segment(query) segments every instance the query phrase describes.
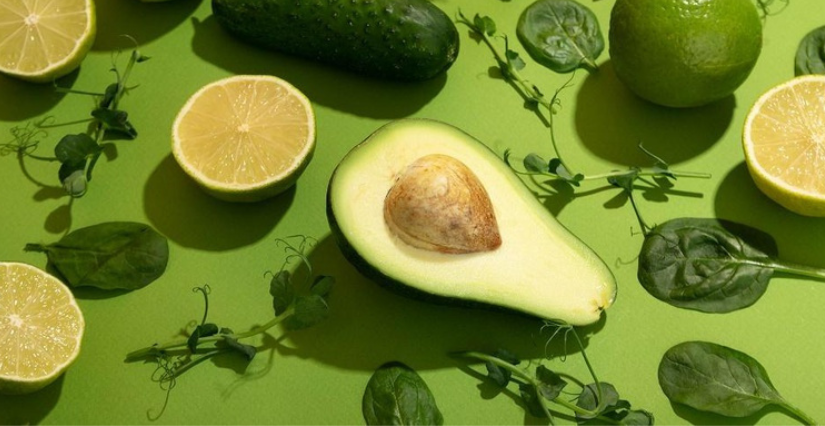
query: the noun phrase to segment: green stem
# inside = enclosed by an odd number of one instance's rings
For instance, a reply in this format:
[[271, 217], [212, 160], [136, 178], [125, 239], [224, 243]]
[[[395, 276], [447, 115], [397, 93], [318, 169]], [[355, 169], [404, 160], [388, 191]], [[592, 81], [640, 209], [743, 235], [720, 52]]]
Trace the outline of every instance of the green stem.
[[[519, 378], [533, 386], [538, 387], [539, 384], [534, 377], [528, 374], [523, 370], [513, 365], [494, 356], [478, 352], [470, 351], [460, 353], [457, 355], [476, 359], [494, 364], [507, 370]], [[575, 413], [588, 418], [595, 418], [600, 412], [587, 410], [559, 397], [552, 400], [556, 404], [566, 408]], [[552, 419], [549, 409], [544, 405], [544, 399], [539, 398], [540, 404], [548, 417]], [[592, 374], [595, 380], [593, 371], [585, 357], [586, 363]], [[609, 419], [602, 419], [609, 421]]]
[[778, 261], [774, 260], [775, 261], [766, 262], [762, 263], [763, 266], [770, 267], [776, 271], [794, 275], [817, 279], [821, 280], [825, 280], [825, 270], [802, 265]]
[[[231, 334], [224, 334], [220, 333], [212, 336], [203, 337], [198, 340], [198, 345], [211, 342], [216, 342], [228, 338], [239, 340], [254, 336], [262, 333], [275, 326], [294, 313], [294, 308], [290, 307], [281, 314], [264, 324], [253, 328], [243, 333]], [[126, 356], [126, 361], [132, 361], [144, 358], [173, 349], [183, 348], [187, 346], [188, 340], [188, 338], [181, 338], [170, 341], [163, 344], [157, 344], [130, 352]]]
[[806, 414], [801, 410], [797, 408], [789, 403], [785, 402], [779, 404], [799, 420], [800, 420], [805, 424], [811, 426], [819, 424], [818, 422]]

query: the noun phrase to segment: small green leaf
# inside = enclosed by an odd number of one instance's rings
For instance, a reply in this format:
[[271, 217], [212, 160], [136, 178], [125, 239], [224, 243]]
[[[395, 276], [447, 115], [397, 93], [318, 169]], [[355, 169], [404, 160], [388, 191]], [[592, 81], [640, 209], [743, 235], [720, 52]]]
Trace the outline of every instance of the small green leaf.
[[292, 330], [297, 330], [307, 328], [315, 325], [326, 319], [329, 315], [329, 308], [325, 299], [318, 295], [311, 295], [309, 296], [300, 296], [295, 298], [294, 305], [294, 314], [288, 317], [284, 322], [287, 329]]
[[608, 182], [612, 185], [623, 189], [627, 193], [629, 194], [633, 192], [633, 185], [635, 181], [638, 176], [638, 170], [632, 170], [627, 173], [617, 176], [613, 176], [608, 178]]
[[196, 327], [192, 332], [187, 340], [187, 347], [191, 353], [195, 353], [197, 348], [198, 342], [200, 338], [200, 331], [201, 333], [200, 327]]
[[581, 174], [572, 175], [566, 168], [559, 158], [552, 158], [548, 164], [548, 169], [551, 173], [555, 174], [565, 181], [569, 183], [574, 186], [580, 186], [580, 183], [585, 177]]
[[118, 83], [111, 83], [106, 89], [103, 97], [100, 102], [99, 107], [104, 109], [108, 109], [111, 104], [115, 99], [119, 90], [120, 86]]
[[484, 34], [488, 36], [493, 36], [496, 31], [496, 25], [493, 19], [488, 16], [481, 17], [477, 13], [474, 18], [473, 23], [478, 30]]
[[536, 154], [531, 153], [526, 156], [523, 161], [523, 165], [527, 171], [535, 173], [546, 173], [548, 170], [548, 163], [540, 156]]
[[67, 135], [62, 138], [55, 147], [55, 157], [62, 163], [67, 163], [76, 164], [83, 163], [85, 168], [85, 163], [88, 158], [102, 151], [102, 149], [88, 134], [82, 134]]
[[644, 410], [631, 410], [621, 419], [624, 424], [630, 426], [650, 426], [654, 425], [655, 418], [653, 414]]
[[334, 277], [330, 276], [322, 275], [318, 275], [315, 279], [313, 283], [310, 288], [311, 293], [319, 296], [323, 297], [327, 296], [330, 292], [335, 282]]
[[282, 270], [275, 274], [270, 281], [270, 289], [269, 291], [273, 301], [273, 307], [276, 315], [281, 315], [293, 302], [295, 298], [295, 293], [290, 278], [291, 276], [288, 270]]
[[798, 46], [795, 58], [795, 75], [798, 76], [812, 74], [825, 74], [825, 25], [815, 29], [808, 33], [800, 42]]
[[249, 345], [240, 343], [237, 339], [228, 337], [224, 337], [222, 341], [226, 346], [236, 352], [242, 354], [250, 362], [255, 356], [258, 350], [253, 346]]
[[527, 383], [519, 383], [519, 392], [526, 409], [533, 416], [539, 418], [545, 418], [547, 417], [544, 411], [543, 406], [535, 386]]
[[[487, 377], [491, 380], [498, 386], [502, 388], [506, 387], [510, 380], [511, 376], [511, 372], [491, 362], [485, 362], [485, 366], [488, 372]], [[498, 349], [492, 356], [513, 365], [518, 365], [521, 361], [509, 352], [503, 349]]]
[[[620, 401], [618, 393], [613, 385], [605, 382], [599, 382], [598, 386], [594, 383], [585, 386], [577, 399], [577, 406], [586, 410], [594, 411], [601, 406], [605, 409], [611, 408], [619, 406]], [[576, 416], [585, 419], [593, 418], [591, 416], [578, 415]], [[597, 388], [601, 390], [601, 394], [602, 400], [599, 400], [599, 396]]]
[[85, 163], [79, 164], [63, 163], [59, 170], [59, 177], [65, 191], [72, 197], [80, 197], [84, 195], [87, 189], [88, 180], [86, 175], [84, 172]]
[[137, 131], [128, 120], [128, 115], [125, 111], [117, 110], [113, 110], [105, 108], [98, 108], [92, 111], [92, 116], [99, 120], [104, 126], [107, 132], [112, 131], [123, 135], [129, 139], [133, 139], [137, 137]]
[[514, 69], [518, 71], [525, 68], [526, 64], [516, 51], [510, 50], [508, 49], [505, 54], [509, 65]]
[[200, 336], [203, 337], [211, 336], [216, 334], [220, 331], [217, 325], [213, 323], [206, 323], [201, 325], [196, 328], [200, 329]]
[[540, 384], [537, 390], [540, 395], [546, 399], [553, 400], [559, 396], [567, 383], [563, 378], [554, 372], [542, 365], [539, 365], [536, 370], [536, 377]]

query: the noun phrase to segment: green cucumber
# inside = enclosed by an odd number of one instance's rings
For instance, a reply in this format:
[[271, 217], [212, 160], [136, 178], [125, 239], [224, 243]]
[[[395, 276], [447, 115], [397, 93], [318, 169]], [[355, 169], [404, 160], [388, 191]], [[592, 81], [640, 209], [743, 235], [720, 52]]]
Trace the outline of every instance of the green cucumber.
[[459, 36], [454, 23], [443, 11], [426, 0], [212, 0], [213, 13], [220, 25], [233, 35], [244, 41], [261, 47], [326, 63], [361, 74], [395, 80], [423, 80], [432, 78], [448, 69], [455, 60], [459, 49]]

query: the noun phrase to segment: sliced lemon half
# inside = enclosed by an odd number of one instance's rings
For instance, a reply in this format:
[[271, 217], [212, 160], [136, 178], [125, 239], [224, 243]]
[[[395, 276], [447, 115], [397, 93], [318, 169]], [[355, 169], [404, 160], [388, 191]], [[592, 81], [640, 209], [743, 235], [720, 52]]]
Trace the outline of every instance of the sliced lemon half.
[[182, 107], [173, 125], [173, 155], [184, 171], [209, 193], [220, 199], [231, 201], [257, 201], [279, 194], [294, 184], [311, 159], [315, 144], [315, 118], [311, 104], [304, 94], [285, 80], [271, 76], [239, 75], [216, 81], [201, 88]]
[[770, 198], [791, 211], [808, 216], [825, 216], [825, 75], [809, 75], [795, 78], [770, 89], [757, 100], [748, 114], [743, 131], [743, 144], [746, 162], [751, 175], [757, 187]]
[[35, 82], [50, 82], [77, 69], [93, 45], [96, 32], [95, 6], [92, 0], [1, 0], [0, 5], [0, 72], [15, 77]]
[[74, 362], [80, 351], [85, 325], [82, 313], [71, 291], [57, 278], [35, 267], [20, 263], [0, 263], [0, 349], [0, 394], [20, 394], [34, 392], [53, 382]]

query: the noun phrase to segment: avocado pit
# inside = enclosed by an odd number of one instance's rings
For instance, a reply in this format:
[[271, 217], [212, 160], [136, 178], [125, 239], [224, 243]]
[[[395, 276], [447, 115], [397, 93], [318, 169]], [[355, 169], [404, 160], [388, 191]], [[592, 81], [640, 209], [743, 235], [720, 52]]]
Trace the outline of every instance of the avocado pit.
[[430, 154], [417, 159], [400, 174], [386, 195], [384, 205], [384, 219], [391, 232], [404, 242], [414, 247], [437, 252], [458, 254], [491, 251], [501, 246], [501, 239], [491, 200], [480, 180], [465, 164], [452, 157], [441, 154]]

